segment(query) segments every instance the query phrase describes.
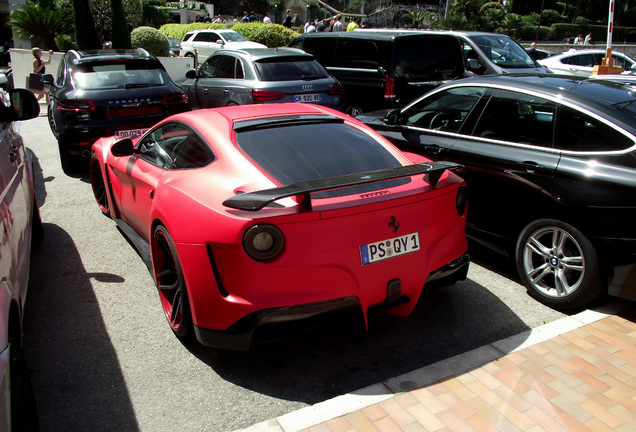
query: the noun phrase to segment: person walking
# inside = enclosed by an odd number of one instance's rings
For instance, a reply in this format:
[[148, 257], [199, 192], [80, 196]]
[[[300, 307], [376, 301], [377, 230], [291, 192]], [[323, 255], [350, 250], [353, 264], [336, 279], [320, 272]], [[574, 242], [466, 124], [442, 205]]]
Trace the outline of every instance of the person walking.
[[335, 20], [331, 28], [331, 31], [334, 32], [342, 32], [343, 30], [343, 25], [341, 21], [341, 17], [339, 15]]
[[291, 9], [287, 9], [285, 18], [283, 24], [284, 27], [291, 29], [292, 25]]
[[[42, 50], [37, 47], [32, 48], [33, 62], [33, 73], [41, 75], [45, 74], [46, 69], [46, 65], [51, 63], [53, 51], [49, 49], [49, 55], [47, 60], [42, 60]], [[48, 93], [45, 88], [42, 93], [38, 94], [37, 99], [38, 101], [42, 99], [45, 95], [47, 104], [49, 101], [49, 97]]]
[[359, 18], [354, 18], [352, 22], [348, 24], [346, 31], [350, 32], [358, 28], [359, 28], [359, 23], [358, 25]]

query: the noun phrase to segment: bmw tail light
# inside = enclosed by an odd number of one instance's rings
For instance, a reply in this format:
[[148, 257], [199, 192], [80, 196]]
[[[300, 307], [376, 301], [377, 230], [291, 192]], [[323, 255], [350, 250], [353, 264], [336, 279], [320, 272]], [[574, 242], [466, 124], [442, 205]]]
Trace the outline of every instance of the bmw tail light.
[[387, 75], [385, 79], [385, 88], [384, 99], [387, 100], [395, 100], [396, 98], [395, 80], [391, 77]]
[[332, 95], [342, 95], [343, 93], [343, 87], [340, 83], [339, 85], [329, 90], [328, 93]]
[[267, 261], [275, 258], [282, 252], [285, 241], [283, 234], [278, 228], [270, 224], [260, 224], [250, 227], [245, 233], [243, 239], [243, 246], [247, 254], [252, 258], [259, 261]]
[[173, 93], [169, 93], [163, 96], [163, 105], [183, 104], [188, 102], [188, 97], [186, 93], [184, 92], [177, 92]]
[[95, 105], [92, 101], [88, 100], [84, 100], [78, 99], [80, 100], [66, 100], [57, 102], [57, 106], [59, 110], [64, 111], [80, 112], [93, 111], [96, 109]]
[[266, 101], [277, 100], [281, 99], [285, 97], [285, 93], [272, 91], [263, 90], [257, 89], [253, 89], [252, 92], [253, 102], [261, 102]]
[[465, 215], [467, 206], [467, 187], [463, 184], [458, 190], [456, 198], [456, 205], [457, 211], [459, 216], [463, 217]]

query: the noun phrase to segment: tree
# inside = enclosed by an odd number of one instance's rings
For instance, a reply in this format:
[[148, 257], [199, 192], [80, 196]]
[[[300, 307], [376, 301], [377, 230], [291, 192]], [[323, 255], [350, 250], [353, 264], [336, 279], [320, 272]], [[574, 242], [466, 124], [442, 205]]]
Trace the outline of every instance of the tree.
[[437, 14], [431, 11], [419, 11], [417, 12], [412, 12], [406, 13], [403, 17], [412, 20], [412, 28], [430, 28], [437, 24], [438, 18]]
[[111, 0], [112, 22], [112, 33], [111, 37], [113, 48], [125, 49], [129, 49], [132, 47], [131, 42], [130, 31], [127, 24], [125, 11], [123, 5], [122, 0]]
[[77, 45], [80, 49], [99, 49], [101, 46], [89, 5], [88, 0], [73, 0], [73, 20], [75, 32], [75, 36]]
[[52, 49], [56, 48], [62, 51], [69, 43], [71, 38], [67, 35], [73, 30], [73, 25], [72, 21], [68, 15], [62, 11], [57, 11], [47, 7], [43, 7], [39, 4], [34, 4], [29, 1], [20, 9], [15, 10], [11, 15], [8, 23], [13, 29], [14, 35], [21, 39], [31, 41], [32, 44], [39, 46], [44, 49]]

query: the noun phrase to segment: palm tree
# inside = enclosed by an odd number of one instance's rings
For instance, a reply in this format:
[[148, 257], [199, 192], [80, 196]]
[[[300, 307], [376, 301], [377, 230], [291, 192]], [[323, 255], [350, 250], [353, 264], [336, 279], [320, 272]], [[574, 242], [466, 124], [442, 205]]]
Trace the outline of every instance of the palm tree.
[[34, 4], [28, 1], [21, 9], [17, 9], [11, 15], [7, 25], [12, 27], [14, 35], [20, 39], [31, 41], [32, 44], [39, 46], [44, 49], [54, 49], [63, 50], [70, 41], [70, 34], [73, 30], [73, 23], [70, 17], [62, 11], [53, 10], [48, 7], [44, 7], [39, 4]]
[[438, 20], [438, 15], [431, 11], [419, 11], [417, 12], [412, 12], [406, 13], [403, 17], [412, 20], [412, 28], [429, 28], [436, 24]]

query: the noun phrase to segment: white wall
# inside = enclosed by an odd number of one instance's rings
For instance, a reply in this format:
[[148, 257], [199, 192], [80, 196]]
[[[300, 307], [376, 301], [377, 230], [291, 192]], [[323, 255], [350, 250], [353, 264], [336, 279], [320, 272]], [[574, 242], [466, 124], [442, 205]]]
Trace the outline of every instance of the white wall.
[[[26, 82], [28, 75], [32, 72], [33, 68], [32, 64], [33, 60], [33, 56], [30, 49], [19, 49], [13, 48], [10, 50], [12, 73], [13, 73], [14, 87], [19, 88], [26, 88]], [[186, 72], [194, 67], [192, 58], [180, 57], [160, 57], [159, 59], [162, 63], [173, 80], [177, 83], [184, 81]], [[56, 76], [57, 70], [61, 59], [64, 53], [60, 52], [54, 52], [52, 56], [52, 63], [46, 66], [46, 72]], [[49, 53], [44, 51], [42, 57], [46, 59]]]

